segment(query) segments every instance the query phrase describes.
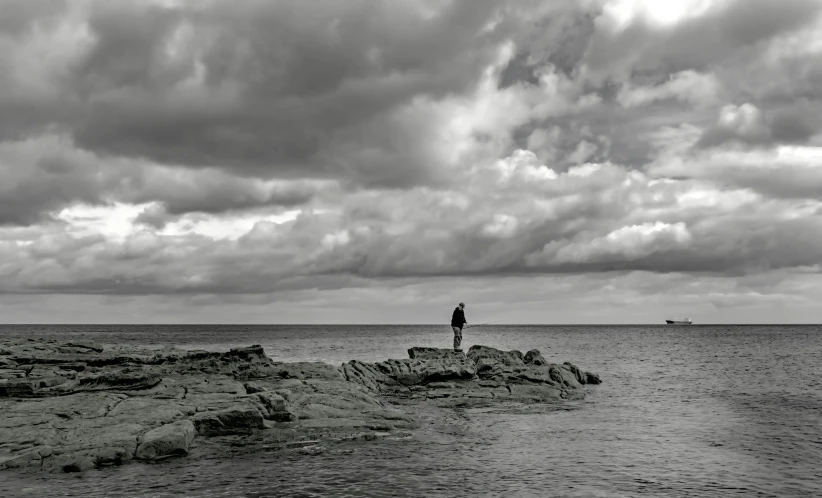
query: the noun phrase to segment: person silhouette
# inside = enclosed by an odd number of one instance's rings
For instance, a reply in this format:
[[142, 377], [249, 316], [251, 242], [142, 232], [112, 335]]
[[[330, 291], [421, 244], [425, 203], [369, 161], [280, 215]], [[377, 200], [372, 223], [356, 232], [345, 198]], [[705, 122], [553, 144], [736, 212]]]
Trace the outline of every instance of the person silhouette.
[[451, 320], [451, 325], [454, 335], [453, 345], [455, 352], [461, 352], [462, 331], [463, 327], [467, 323], [464, 312], [465, 304], [460, 302], [453, 312]]

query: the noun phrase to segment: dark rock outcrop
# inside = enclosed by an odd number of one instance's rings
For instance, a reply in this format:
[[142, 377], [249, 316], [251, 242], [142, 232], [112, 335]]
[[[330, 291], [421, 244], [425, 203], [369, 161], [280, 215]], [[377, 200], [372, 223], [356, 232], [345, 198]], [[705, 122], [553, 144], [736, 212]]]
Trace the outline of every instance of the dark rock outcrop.
[[523, 359], [524, 363], [528, 365], [543, 366], [548, 364], [546, 360], [542, 356], [539, 350], [534, 349], [527, 352]]
[[[186, 455], [197, 431], [191, 420], [178, 420], [178, 421], [163, 425], [149, 431], [141, 437], [141, 441], [136, 450], [135, 458], [143, 460], [157, 460], [175, 456]], [[119, 460], [122, 461], [124, 455], [119, 455]]]
[[469, 350], [467, 355], [472, 361], [477, 362], [484, 360], [490, 363], [498, 363], [503, 365], [514, 366], [522, 365], [524, 362], [524, 358], [521, 352], [516, 350], [508, 351], [502, 351], [494, 348], [478, 345], [474, 345]]
[[192, 446], [227, 438], [243, 438], [240, 446], [253, 439], [291, 444], [307, 438], [315, 448], [318, 436], [349, 438], [414, 429], [419, 423], [392, 405], [421, 402], [446, 406], [497, 400], [548, 401], [581, 396], [580, 386], [600, 383], [600, 378], [569, 363], [550, 364], [535, 349], [525, 354], [474, 345], [466, 354], [435, 348], [410, 348], [406, 359], [370, 363], [353, 360], [338, 367], [322, 363], [280, 363], [271, 360], [260, 345], [238, 348], [226, 352], [188, 351], [171, 348], [152, 350], [75, 342], [65, 343], [31, 341], [0, 341], [0, 470], [17, 468], [73, 472], [119, 464], [133, 459], [151, 461], [188, 454]]
[[413, 360], [429, 360], [433, 359], [446, 360], [464, 358], [465, 356], [463, 352], [458, 352], [451, 349], [446, 349], [426, 347], [413, 347], [408, 349], [409, 358]]
[[532, 350], [524, 355], [519, 351], [504, 351], [485, 346], [474, 345], [466, 354], [448, 349], [414, 347], [408, 350], [409, 360], [392, 360], [376, 363], [352, 361], [342, 365], [341, 370], [347, 380], [360, 384], [372, 391], [387, 394], [404, 394], [412, 398], [434, 399], [445, 405], [461, 404], [469, 400], [503, 399], [518, 401], [540, 401], [581, 397], [582, 385], [600, 383], [599, 376], [583, 371], [570, 363], [549, 364], [538, 350]]
[[215, 411], [210, 411], [196, 414], [193, 418], [193, 423], [198, 435], [211, 436], [237, 434], [249, 434], [256, 429], [264, 429], [263, 416], [259, 409], [250, 404], [243, 405], [239, 405]]

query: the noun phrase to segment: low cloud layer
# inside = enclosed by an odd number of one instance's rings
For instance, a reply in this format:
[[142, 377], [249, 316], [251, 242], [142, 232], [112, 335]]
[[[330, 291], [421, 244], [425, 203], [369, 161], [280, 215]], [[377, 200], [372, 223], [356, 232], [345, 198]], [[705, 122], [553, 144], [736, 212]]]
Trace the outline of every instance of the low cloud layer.
[[[402, 289], [451, 281], [456, 294], [480, 296], [471, 283], [515, 280], [528, 289], [546, 277], [582, 301], [592, 298], [600, 279], [615, 278], [635, 296], [662, 292], [642, 284], [671, 278], [714, 286], [714, 309], [779, 301], [820, 290], [805, 283], [822, 265], [822, 3], [815, 0], [766, 1], [694, 0], [672, 6], [650, 1], [601, 0], [545, 2], [445, 1], [287, 2], [0, 0], [0, 308], [21, 295], [47, 300], [116, 295], [149, 308], [158, 296], [173, 296], [186, 309], [217, 302], [265, 306], [276, 300], [315, 303], [318, 296], [358, 293], [362, 306], [377, 306], [401, 295], [411, 307], [425, 300]], [[757, 290], [732, 290], [720, 282], [737, 280]]]

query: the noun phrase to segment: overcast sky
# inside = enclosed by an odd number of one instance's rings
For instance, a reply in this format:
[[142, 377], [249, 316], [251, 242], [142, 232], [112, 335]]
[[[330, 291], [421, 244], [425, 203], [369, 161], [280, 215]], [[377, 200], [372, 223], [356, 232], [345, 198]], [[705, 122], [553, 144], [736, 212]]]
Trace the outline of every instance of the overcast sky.
[[0, 323], [445, 323], [458, 300], [466, 301], [468, 323], [660, 323], [669, 316], [690, 316], [696, 323], [822, 322], [822, 1], [818, 0], [117, 0], [0, 0]]

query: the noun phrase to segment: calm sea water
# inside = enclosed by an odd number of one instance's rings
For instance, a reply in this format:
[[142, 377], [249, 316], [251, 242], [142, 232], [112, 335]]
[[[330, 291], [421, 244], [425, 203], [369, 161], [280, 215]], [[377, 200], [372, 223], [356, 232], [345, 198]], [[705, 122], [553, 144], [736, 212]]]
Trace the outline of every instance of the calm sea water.
[[[188, 457], [153, 465], [134, 464], [76, 475], [34, 477], [0, 473], [0, 496], [242, 496], [246, 497], [329, 496], [516, 496], [623, 497], [822, 496], [822, 326], [702, 326], [683, 327], [649, 326], [491, 326], [465, 330], [464, 347], [483, 344], [503, 349], [540, 349], [548, 361], [570, 361], [601, 376], [603, 384], [587, 388], [587, 399], [554, 406], [504, 407], [416, 413], [425, 424], [412, 438], [336, 447], [317, 457], [270, 451], [219, 458], [199, 448]], [[353, 359], [372, 361], [407, 357], [406, 348], [416, 345], [450, 347], [451, 336], [448, 326], [0, 326], [0, 337], [21, 336], [64, 339], [89, 339], [101, 342], [223, 350], [232, 347], [260, 343], [276, 361], [317, 360], [338, 364]]]

